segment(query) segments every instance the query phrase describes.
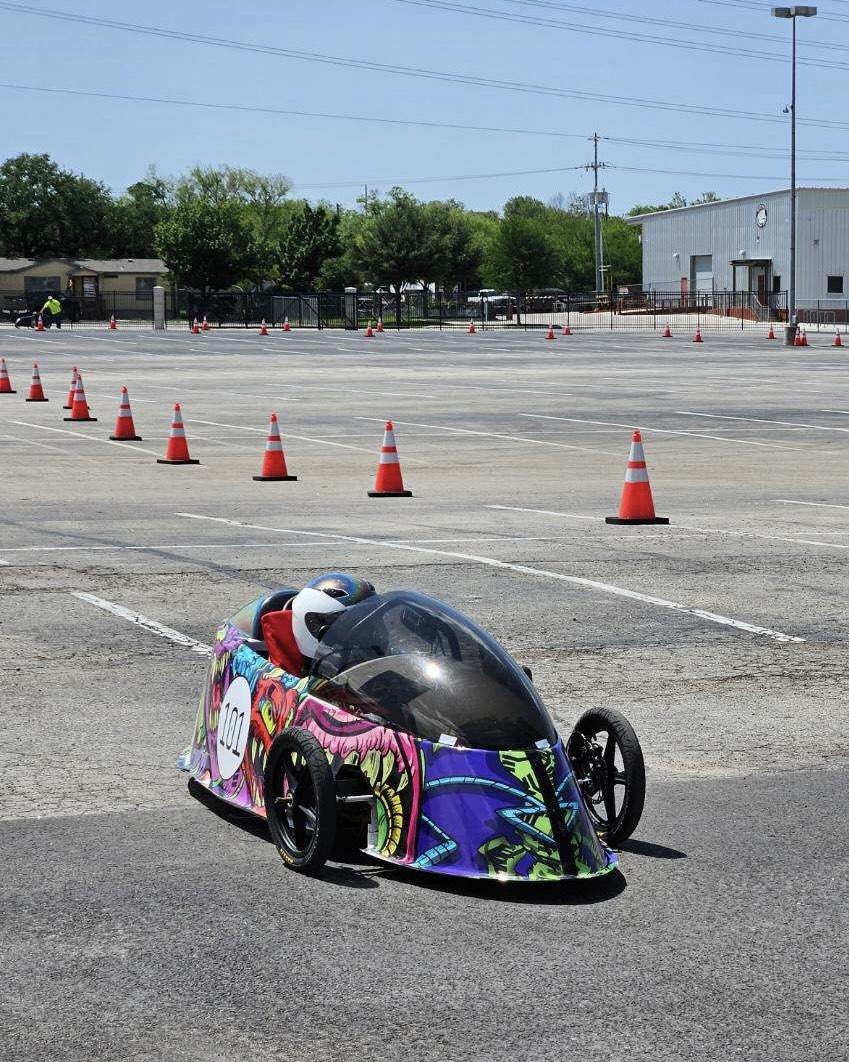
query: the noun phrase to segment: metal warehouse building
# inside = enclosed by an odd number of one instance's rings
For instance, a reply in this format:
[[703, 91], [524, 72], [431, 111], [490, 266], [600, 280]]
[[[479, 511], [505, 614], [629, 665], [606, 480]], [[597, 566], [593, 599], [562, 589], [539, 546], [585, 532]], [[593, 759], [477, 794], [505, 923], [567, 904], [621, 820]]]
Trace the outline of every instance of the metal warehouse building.
[[[643, 291], [677, 293], [683, 301], [719, 302], [718, 293], [748, 293], [753, 308], [771, 316], [783, 316], [789, 279], [790, 191], [785, 190], [635, 216], [628, 222], [642, 227]], [[830, 315], [845, 320], [849, 296], [849, 189], [803, 188], [797, 189], [797, 221], [796, 298], [799, 321]]]

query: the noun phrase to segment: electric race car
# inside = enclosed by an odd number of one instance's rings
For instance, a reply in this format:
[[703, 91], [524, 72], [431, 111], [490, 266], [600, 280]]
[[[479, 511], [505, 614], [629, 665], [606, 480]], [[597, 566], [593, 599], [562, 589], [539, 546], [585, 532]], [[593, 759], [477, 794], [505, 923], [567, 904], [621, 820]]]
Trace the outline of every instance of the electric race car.
[[613, 871], [619, 862], [613, 850], [635, 830], [643, 808], [645, 779], [641, 748], [631, 725], [610, 708], [585, 711], [564, 743], [529, 677], [494, 639], [462, 614], [423, 594], [403, 590], [379, 594], [372, 595], [344, 609], [319, 631], [315, 652], [300, 673], [285, 649], [276, 651], [271, 621], [285, 617], [298, 590], [286, 588], [247, 604], [218, 630], [191, 746], [180, 756], [179, 767], [221, 800], [265, 818], [283, 862], [296, 871], [315, 871], [328, 859], [338, 830], [352, 831], [356, 843], [374, 858], [409, 868], [462, 877], [533, 881], [593, 878]]

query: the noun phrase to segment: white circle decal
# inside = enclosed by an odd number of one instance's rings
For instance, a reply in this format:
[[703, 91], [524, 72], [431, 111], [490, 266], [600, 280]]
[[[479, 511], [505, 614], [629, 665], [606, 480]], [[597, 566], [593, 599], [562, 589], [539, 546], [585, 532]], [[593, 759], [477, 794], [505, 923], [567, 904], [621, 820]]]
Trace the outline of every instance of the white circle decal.
[[228, 688], [220, 709], [217, 732], [217, 758], [221, 780], [230, 779], [240, 767], [247, 744], [250, 727], [251, 707], [251, 692], [250, 685], [244, 677], [240, 676], [235, 678]]

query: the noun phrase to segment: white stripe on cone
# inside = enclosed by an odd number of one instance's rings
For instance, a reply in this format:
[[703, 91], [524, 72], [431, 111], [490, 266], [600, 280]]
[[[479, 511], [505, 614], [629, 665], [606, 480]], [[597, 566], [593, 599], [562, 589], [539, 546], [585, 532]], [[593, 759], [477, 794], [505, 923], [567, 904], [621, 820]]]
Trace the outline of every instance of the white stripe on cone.
[[629, 468], [626, 470], [625, 481], [627, 483], [638, 483], [643, 482], [648, 483], [649, 479], [647, 469], [643, 468], [637, 469]]

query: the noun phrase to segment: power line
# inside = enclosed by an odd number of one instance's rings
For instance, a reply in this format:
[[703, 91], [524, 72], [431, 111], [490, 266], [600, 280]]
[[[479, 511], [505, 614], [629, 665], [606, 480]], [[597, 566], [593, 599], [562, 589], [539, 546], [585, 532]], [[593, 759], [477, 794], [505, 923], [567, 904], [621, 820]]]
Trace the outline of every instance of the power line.
[[61, 95], [71, 95], [116, 101], [161, 104], [171, 106], [192, 107], [210, 110], [228, 110], [241, 113], [253, 113], [271, 116], [334, 120], [487, 133], [497, 133], [585, 140], [585, 135], [548, 130], [488, 126], [410, 119], [396, 119], [377, 116], [306, 111], [247, 105], [181, 99], [172, 97], [145, 96], [85, 90], [28, 85], [0, 82], [0, 88]]
[[479, 180], [532, 175], [543, 175], [584, 170], [586, 165], [577, 165], [573, 166], [557, 167], [490, 173], [427, 177], [368, 179], [356, 179], [323, 183], [319, 182], [299, 183], [293, 186], [299, 189], [313, 189], [355, 187], [381, 185], [386, 186]]
[[[758, 2], [751, 2], [751, 0], [695, 0], [695, 2], [730, 8], [738, 10], [743, 9], [756, 12], [763, 17], [766, 11], [766, 5]], [[818, 21], [844, 22], [849, 22], [849, 16], [818, 12], [817, 17]]]
[[[38, 8], [29, 5], [0, 0], [0, 9], [17, 11], [43, 17], [190, 43], [311, 62], [436, 81], [560, 98], [565, 98], [686, 114], [695, 114], [784, 124], [785, 118], [728, 108], [708, 107], [671, 101], [629, 96], [620, 96], [513, 81], [446, 72], [294, 50], [206, 36], [65, 12]], [[818, 119], [806, 121], [807, 125], [834, 129], [849, 128], [849, 123]]]
[[[646, 25], [655, 25], [665, 28], [680, 29], [690, 32], [705, 33], [738, 39], [740, 34], [736, 29], [689, 22], [681, 22], [629, 12], [581, 6], [549, 0], [504, 0], [502, 1], [520, 6], [529, 6], [558, 11], [573, 12], [599, 18], [619, 20]], [[799, 47], [815, 47], [842, 52], [846, 52], [844, 45], [806, 38], [804, 42], [799, 41]], [[786, 46], [786, 39], [781, 35], [760, 33], [749, 30], [746, 34], [747, 39], [755, 39]], [[763, 11], [762, 5], [754, 5], [759, 11]]]
[[[548, 29], [558, 29], [580, 34], [606, 38], [623, 39], [623, 31], [594, 27], [548, 19], [500, 12], [490, 8], [484, 8], [442, 0], [392, 0], [406, 5], [470, 15], [480, 18], [537, 26]], [[653, 44], [682, 51], [692, 51], [719, 54], [784, 64], [788, 63], [787, 56], [780, 54], [754, 51], [749, 48], [734, 48], [714, 43], [682, 40], [628, 30], [626, 38], [630, 41]], [[849, 70], [849, 64], [816, 57], [808, 59], [798, 58], [797, 64], [839, 70]]]
[[[93, 99], [196, 108], [215, 111], [221, 110], [289, 118], [302, 118], [457, 131], [568, 139], [585, 141], [589, 135], [552, 130], [478, 125], [409, 119], [400, 119], [330, 112], [318, 112], [255, 106], [231, 103], [189, 100], [172, 97], [150, 96], [0, 82], [0, 89], [66, 96], [70, 95]], [[767, 145], [733, 144], [609, 136], [599, 138], [610, 143], [628, 147], [649, 147], [657, 150], [751, 158], [757, 156], [769, 159], [784, 159], [787, 151]], [[822, 152], [801, 150], [798, 154], [807, 161], [838, 162], [849, 162], [849, 152]], [[849, 123], [845, 123], [841, 128], [849, 128]]]

